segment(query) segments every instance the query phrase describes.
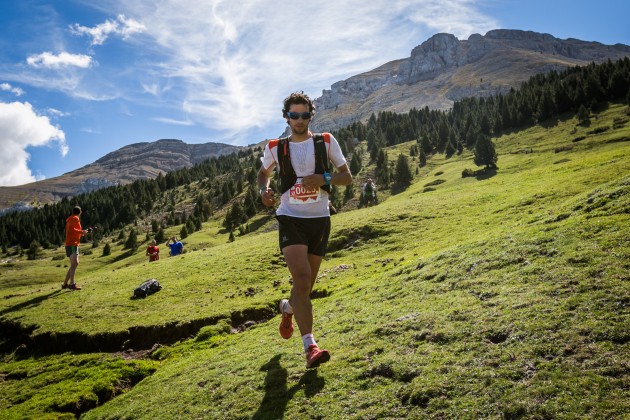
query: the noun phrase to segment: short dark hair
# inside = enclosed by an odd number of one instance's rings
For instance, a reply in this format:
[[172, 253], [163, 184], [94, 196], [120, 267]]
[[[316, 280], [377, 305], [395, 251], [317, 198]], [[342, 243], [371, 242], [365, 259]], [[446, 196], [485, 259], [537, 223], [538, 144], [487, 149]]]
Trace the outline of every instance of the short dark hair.
[[313, 102], [307, 94], [302, 91], [298, 91], [290, 94], [289, 96], [284, 99], [283, 106], [283, 117], [287, 118], [287, 114], [292, 104], [301, 104], [306, 105], [311, 113], [315, 113], [315, 106]]
[[80, 207], [79, 206], [75, 206], [72, 211], [73, 214], [76, 215], [80, 214], [82, 211]]

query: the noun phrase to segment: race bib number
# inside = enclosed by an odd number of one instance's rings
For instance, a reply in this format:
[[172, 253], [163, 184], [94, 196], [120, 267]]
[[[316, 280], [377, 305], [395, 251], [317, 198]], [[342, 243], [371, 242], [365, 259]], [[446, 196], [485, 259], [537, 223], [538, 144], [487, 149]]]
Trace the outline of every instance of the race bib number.
[[292, 204], [305, 204], [319, 202], [321, 199], [320, 188], [307, 188], [302, 185], [302, 179], [298, 177], [298, 179], [294, 186], [291, 187], [289, 191], [289, 202]]

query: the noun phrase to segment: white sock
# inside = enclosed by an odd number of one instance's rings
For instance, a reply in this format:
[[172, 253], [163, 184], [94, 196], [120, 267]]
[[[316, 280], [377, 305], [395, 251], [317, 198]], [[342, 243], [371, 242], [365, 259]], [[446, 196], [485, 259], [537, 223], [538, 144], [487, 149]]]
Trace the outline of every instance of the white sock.
[[309, 346], [313, 344], [317, 345], [312, 333], [310, 333], [302, 336], [302, 339], [304, 347], [305, 352], [307, 351]]
[[283, 311], [284, 313], [293, 314], [293, 309], [288, 300], [287, 299], [283, 306]]

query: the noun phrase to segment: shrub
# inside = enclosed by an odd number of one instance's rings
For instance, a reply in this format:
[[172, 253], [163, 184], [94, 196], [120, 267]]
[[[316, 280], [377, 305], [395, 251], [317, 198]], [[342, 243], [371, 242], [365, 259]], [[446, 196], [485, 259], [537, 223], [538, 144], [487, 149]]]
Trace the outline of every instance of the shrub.
[[471, 177], [475, 176], [475, 171], [471, 169], [467, 168], [462, 171], [462, 178]]

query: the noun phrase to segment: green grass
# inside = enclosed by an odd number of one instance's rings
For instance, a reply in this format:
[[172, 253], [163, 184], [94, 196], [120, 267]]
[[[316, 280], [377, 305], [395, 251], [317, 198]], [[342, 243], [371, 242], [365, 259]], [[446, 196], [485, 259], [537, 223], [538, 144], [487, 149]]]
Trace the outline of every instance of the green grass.
[[[119, 245], [109, 257], [101, 257], [102, 246], [83, 258], [76, 279], [85, 289], [73, 293], [58, 290], [68, 261], [52, 259], [61, 249], [36, 262], [20, 260], [0, 265], [0, 315], [3, 321], [33, 327], [32, 338], [115, 336], [143, 326], [152, 342], [165, 341], [171, 328], [189, 331], [190, 338], [143, 353], [34, 355], [24, 348], [7, 353], [0, 367], [0, 418], [59, 418], [81, 412], [85, 418], [105, 419], [134, 418], [540, 418], [621, 418], [630, 415], [629, 311], [630, 297], [630, 125], [626, 107], [616, 105], [598, 115], [590, 127], [579, 127], [573, 119], [508, 134], [496, 139], [499, 170], [492, 176], [461, 178], [463, 169], [475, 169], [470, 153], [448, 158], [433, 155], [406, 192], [382, 195], [379, 206], [335, 214], [330, 251], [321, 268], [314, 301], [316, 340], [331, 351], [332, 361], [315, 370], [306, 370], [299, 336], [283, 341], [277, 332], [276, 302], [289, 293], [289, 276], [279, 252], [272, 218], [262, 214], [250, 223], [257, 229], [230, 244], [216, 220], [186, 239], [187, 254], [148, 264], [143, 251], [124, 259]], [[134, 286], [154, 276], [165, 289], [145, 299], [130, 300]], [[389, 152], [392, 161], [413, 143], [406, 143]], [[230, 329], [251, 318], [250, 328]]]

